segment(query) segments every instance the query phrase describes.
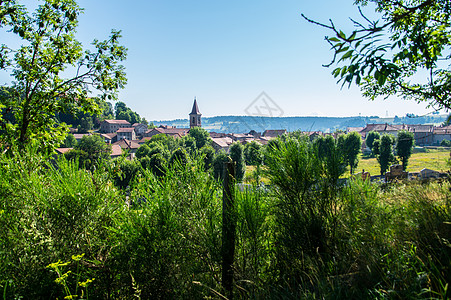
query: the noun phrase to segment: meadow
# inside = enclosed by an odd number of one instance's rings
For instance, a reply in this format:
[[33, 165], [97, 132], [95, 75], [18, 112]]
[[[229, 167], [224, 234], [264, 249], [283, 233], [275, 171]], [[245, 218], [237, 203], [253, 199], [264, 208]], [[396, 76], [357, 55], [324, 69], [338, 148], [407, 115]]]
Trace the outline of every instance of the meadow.
[[[411, 172], [418, 172], [425, 168], [435, 170], [441, 172], [445, 172], [450, 169], [450, 165], [447, 163], [450, 158], [450, 150], [442, 149], [431, 149], [426, 152], [418, 153], [413, 153], [408, 162], [406, 171]], [[380, 175], [380, 170], [379, 165], [376, 158], [369, 158], [360, 156], [359, 163], [356, 172], [361, 172], [363, 169], [368, 172], [372, 175]]]

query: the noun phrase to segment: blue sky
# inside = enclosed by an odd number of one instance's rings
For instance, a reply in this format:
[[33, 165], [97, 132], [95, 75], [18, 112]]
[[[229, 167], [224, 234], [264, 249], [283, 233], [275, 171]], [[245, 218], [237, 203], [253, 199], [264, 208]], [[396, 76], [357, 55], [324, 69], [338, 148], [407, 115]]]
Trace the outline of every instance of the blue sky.
[[[329, 32], [303, 20], [300, 16], [301, 12], [314, 19], [325, 22], [331, 17], [339, 27], [351, 29], [348, 16], [358, 16], [358, 11], [351, 0], [318, 0], [314, 1], [288, 0], [277, 1], [261, 0], [228, 1], [186, 0], [127, 1], [111, 0], [78, 0], [80, 6], [85, 8], [85, 12], [80, 18], [78, 37], [86, 46], [95, 38], [105, 39], [112, 28], [122, 30], [122, 44], [128, 48], [128, 58], [125, 64], [129, 85], [120, 93], [120, 100], [149, 120], [163, 120], [179, 118], [186, 118], [191, 109], [193, 98], [197, 97], [200, 110], [204, 116], [229, 115], [245, 115], [245, 109], [262, 91], [266, 92], [283, 111], [285, 116], [354, 116], [359, 115], [400, 116], [410, 112], [421, 115], [432, 111], [425, 109], [425, 105], [395, 99], [370, 101], [362, 97], [357, 87], [340, 89], [331, 73], [331, 69], [323, 68], [322, 64], [328, 63], [333, 55], [323, 37]], [[1, 85], [7, 80], [5, 74], [0, 74]], [[372, 15], [372, 8], [367, 8], [368, 15]]]

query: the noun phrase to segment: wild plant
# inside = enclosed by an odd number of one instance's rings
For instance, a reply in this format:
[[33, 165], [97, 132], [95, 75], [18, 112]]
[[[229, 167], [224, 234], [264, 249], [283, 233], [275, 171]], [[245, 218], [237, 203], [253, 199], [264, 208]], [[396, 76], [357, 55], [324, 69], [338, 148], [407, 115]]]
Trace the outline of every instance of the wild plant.
[[[46, 268], [53, 270], [57, 274], [57, 278], [55, 279], [55, 283], [62, 286], [65, 295], [64, 299], [89, 299], [88, 287], [96, 278], [85, 279], [87, 280], [80, 282], [82, 276], [80, 272], [80, 262], [84, 256], [84, 254], [80, 255], [73, 255], [72, 258], [76, 265], [76, 272], [74, 273], [70, 270], [63, 273], [65, 267], [66, 267], [72, 263], [71, 261], [63, 263], [60, 259], [54, 263], [49, 264]], [[75, 282], [72, 284], [76, 286], [71, 291], [70, 284], [71, 286], [70, 278], [73, 273], [75, 277]]]

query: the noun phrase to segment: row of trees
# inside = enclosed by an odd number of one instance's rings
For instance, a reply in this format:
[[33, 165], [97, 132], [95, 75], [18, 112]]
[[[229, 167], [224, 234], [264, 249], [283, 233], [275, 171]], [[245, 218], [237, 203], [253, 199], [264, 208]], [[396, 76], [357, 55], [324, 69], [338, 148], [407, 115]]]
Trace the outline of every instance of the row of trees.
[[[366, 139], [366, 143], [376, 157], [380, 165], [381, 176], [386, 172], [390, 165], [390, 164], [398, 162], [398, 160], [402, 163], [404, 171], [408, 165], [408, 161], [413, 151], [414, 143], [414, 137], [413, 133], [404, 130], [398, 131], [397, 137], [391, 135], [385, 134], [381, 136], [378, 132], [373, 131], [369, 132]], [[398, 158], [397, 160], [395, 156], [399, 157]]]

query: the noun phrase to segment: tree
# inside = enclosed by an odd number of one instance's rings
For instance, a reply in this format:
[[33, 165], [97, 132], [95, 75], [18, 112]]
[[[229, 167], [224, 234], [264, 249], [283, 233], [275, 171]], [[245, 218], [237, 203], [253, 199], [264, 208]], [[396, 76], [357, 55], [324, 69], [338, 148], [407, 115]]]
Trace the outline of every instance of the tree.
[[200, 149], [206, 145], [208, 145], [211, 143], [211, 139], [209, 133], [204, 129], [200, 127], [194, 127], [189, 130], [189, 136], [193, 137], [195, 139], [196, 143], [195, 142], [197, 149]]
[[237, 181], [240, 182], [243, 180], [245, 173], [246, 168], [244, 157], [244, 148], [242, 144], [238, 142], [234, 142], [230, 147], [229, 149], [230, 157], [235, 164], [236, 172], [235, 171], [236, 176], [235, 176]]
[[368, 148], [373, 152], [373, 142], [378, 139], [380, 139], [380, 133], [375, 131], [370, 131], [366, 137], [366, 141], [365, 141]]
[[213, 163], [215, 155], [215, 151], [213, 147], [209, 145], [204, 145], [200, 150], [201, 155], [203, 155], [204, 161], [204, 166], [205, 170], [209, 170], [213, 165]]
[[141, 118], [140, 118], [139, 114], [133, 111], [128, 107], [126, 105], [124, 102], [117, 102], [115, 106], [115, 113], [116, 119], [121, 120], [125, 120], [132, 124], [141, 122]]
[[358, 163], [358, 154], [360, 153], [361, 147], [361, 136], [356, 132], [352, 132], [347, 134], [346, 133], [344, 140], [344, 155], [346, 163], [349, 164], [350, 168], [350, 173], [353, 174], [354, 169], [357, 167]]
[[85, 116], [87, 117], [83, 117], [80, 121], [80, 125], [77, 128], [79, 133], [86, 133], [91, 130], [92, 130], [94, 125], [93, 124], [92, 117], [88, 116]]
[[344, 84], [350, 85], [354, 82], [361, 87], [364, 95], [372, 99], [378, 96], [386, 97], [396, 95], [402, 98], [428, 102], [432, 106], [437, 109], [451, 107], [451, 72], [449, 68], [451, 39], [450, 23], [451, 5], [448, 0], [420, 0], [402, 1], [380, 0], [356, 0], [355, 4], [365, 6], [369, 3], [374, 4], [376, 13], [380, 15], [376, 21], [372, 21], [364, 15], [359, 6], [359, 11], [362, 17], [362, 21], [352, 20], [356, 29], [352, 33], [346, 34], [335, 26], [332, 21], [327, 25], [309, 19], [303, 15], [306, 20], [320, 26], [327, 28], [333, 33], [333, 37], [325, 37], [334, 52], [333, 60], [326, 66], [338, 65], [331, 73]]
[[79, 158], [80, 160], [80, 165], [85, 165], [86, 169], [91, 169], [92, 167], [97, 165], [102, 160], [106, 160], [110, 158], [111, 150], [111, 145], [106, 144], [101, 136], [97, 135], [92, 135], [88, 136], [84, 136], [80, 141], [74, 148], [74, 150], [82, 151], [87, 155], [83, 155]]
[[414, 135], [412, 132], [404, 131], [406, 130], [402, 130], [398, 132], [397, 138], [396, 149], [397, 155], [401, 161], [402, 162], [403, 170], [407, 170], [406, 169], [408, 163], [408, 160], [410, 157], [412, 153], [414, 145]]
[[388, 169], [390, 164], [391, 164], [397, 161], [393, 153], [393, 146], [395, 142], [394, 136], [385, 134], [381, 137], [380, 143], [379, 154], [377, 157], [378, 163], [379, 161], [381, 174], [382, 176]]
[[245, 160], [247, 165], [255, 165], [253, 166], [261, 165], [263, 160], [263, 156], [261, 146], [258, 142], [254, 141], [251, 142], [246, 144], [244, 148]]
[[64, 142], [63, 145], [66, 148], [72, 148], [76, 146], [77, 145], [77, 141], [74, 136], [73, 134], [68, 134], [66, 137]]
[[223, 180], [224, 174], [224, 164], [225, 162], [229, 162], [231, 160], [229, 156], [223, 151], [221, 150], [222, 151], [218, 152], [214, 159], [213, 164], [213, 173], [214, 177], [218, 180]]
[[5, 7], [13, 5], [14, 9], [11, 13], [4, 13], [3, 3], [0, 15], [0, 26], [11, 35], [15, 35], [21, 39], [20, 46], [16, 50], [4, 44], [0, 49], [0, 68], [11, 73], [14, 79], [7, 94], [0, 97], [0, 110], [4, 109], [14, 115], [14, 122], [9, 122], [0, 114], [0, 128], [7, 133], [1, 135], [0, 143], [13, 144], [17, 141], [21, 146], [34, 140], [48, 150], [57, 147], [63, 141], [67, 128], [56, 123], [55, 115], [60, 112], [76, 114], [79, 110], [93, 114], [100, 110], [95, 100], [89, 97], [89, 93], [95, 90], [99, 92], [102, 99], [115, 99], [119, 89], [124, 87], [126, 81], [124, 67], [118, 64], [126, 58], [126, 48], [119, 45], [120, 31], [112, 31], [110, 38], [104, 41], [94, 40], [93, 45], [94, 51], [83, 49], [81, 44], [75, 37], [79, 16], [82, 10], [74, 0], [46, 0], [31, 14], [24, 6], [15, 5], [15, 1], [6, 1]]
[[125, 189], [132, 184], [134, 179], [139, 173], [139, 165], [135, 160], [131, 161], [123, 157], [119, 157], [113, 160], [113, 165], [114, 165], [112, 177], [114, 184], [121, 189]]
[[379, 139], [377, 139], [373, 141], [373, 151], [372, 149], [373, 154], [377, 156], [378, 155], [379, 155], [380, 150], [380, 146], [381, 140]]

